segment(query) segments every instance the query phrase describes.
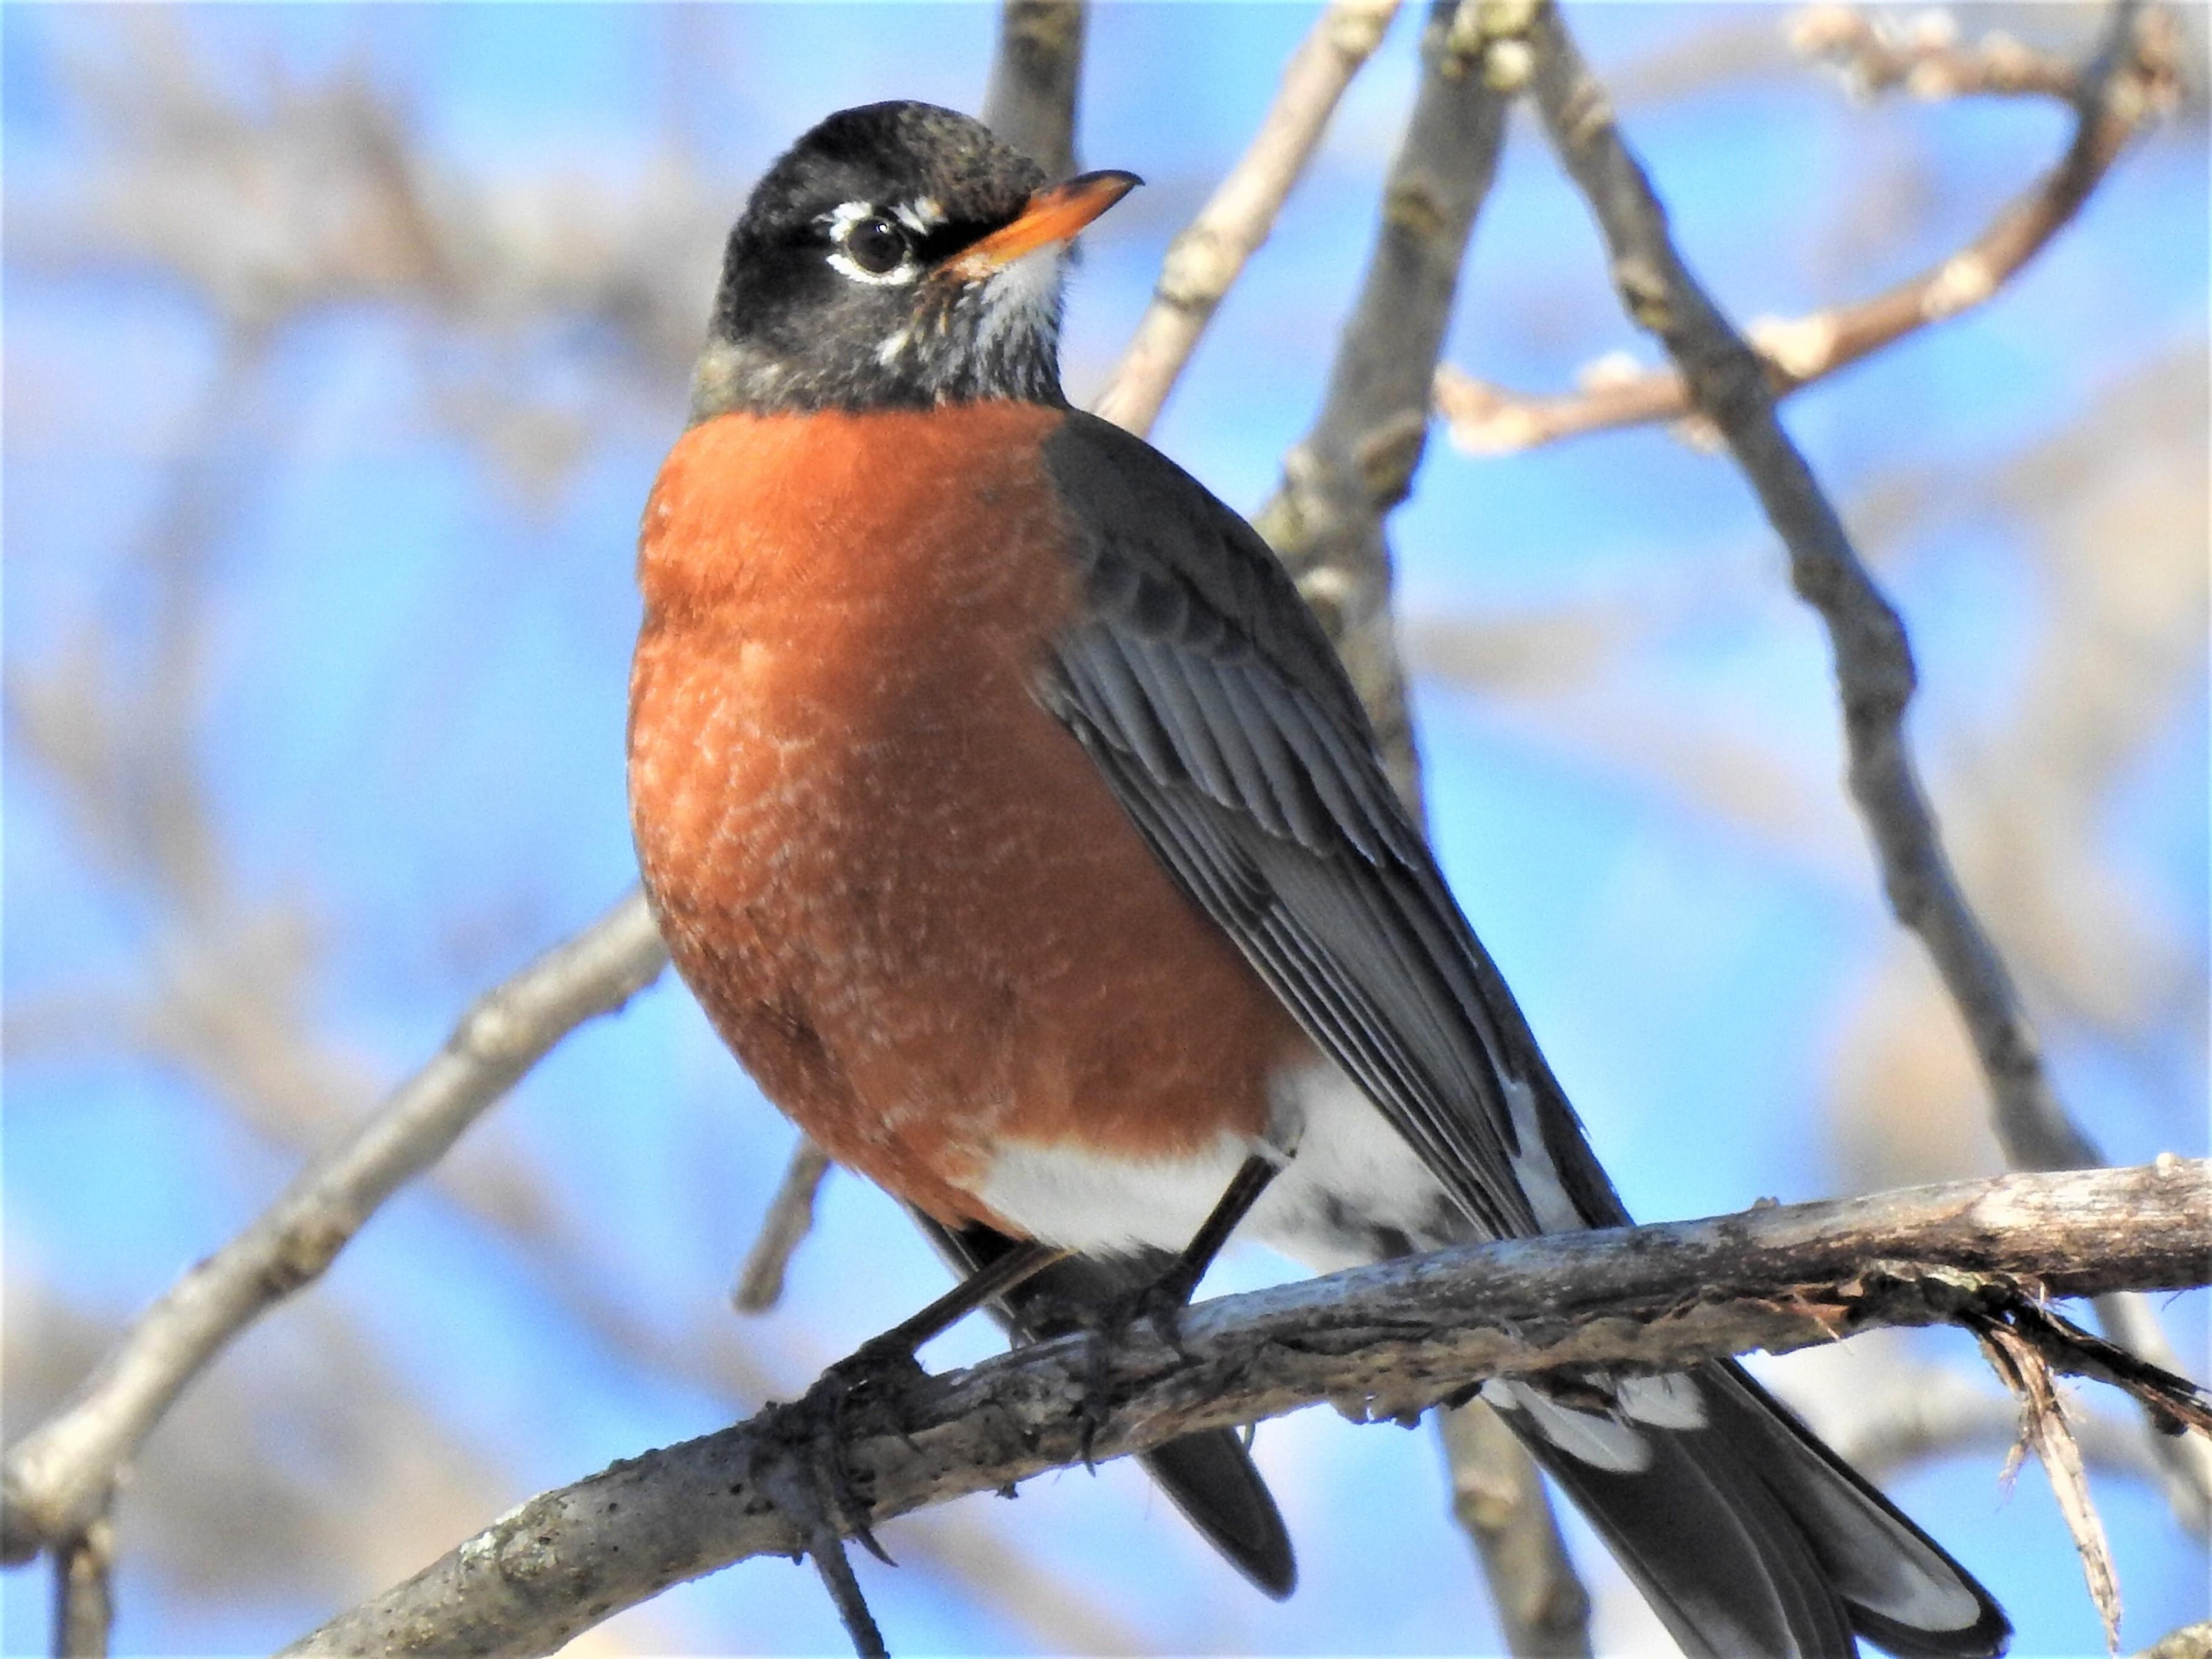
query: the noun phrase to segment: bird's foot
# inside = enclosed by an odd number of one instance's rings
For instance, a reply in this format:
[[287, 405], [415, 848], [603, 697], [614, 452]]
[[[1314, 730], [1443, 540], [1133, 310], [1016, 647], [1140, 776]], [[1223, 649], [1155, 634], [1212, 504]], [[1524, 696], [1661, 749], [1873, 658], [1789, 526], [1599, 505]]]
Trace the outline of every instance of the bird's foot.
[[873, 1340], [828, 1368], [799, 1400], [775, 1407], [763, 1428], [754, 1467], [758, 1486], [802, 1540], [861, 1659], [886, 1656], [885, 1645], [863, 1598], [843, 1546], [848, 1534], [887, 1565], [896, 1565], [872, 1532], [872, 1505], [855, 1479], [846, 1450], [849, 1436], [871, 1424], [898, 1428], [897, 1398], [909, 1382], [923, 1375], [910, 1345], [895, 1334]]
[[1139, 1324], [1146, 1325], [1181, 1358], [1187, 1356], [1180, 1324], [1198, 1280], [1187, 1264], [1178, 1260], [1166, 1273], [1093, 1310], [1085, 1321], [1091, 1327], [1088, 1377], [1079, 1413], [1082, 1457], [1086, 1465], [1091, 1464], [1094, 1439], [1105, 1420], [1114, 1348]]

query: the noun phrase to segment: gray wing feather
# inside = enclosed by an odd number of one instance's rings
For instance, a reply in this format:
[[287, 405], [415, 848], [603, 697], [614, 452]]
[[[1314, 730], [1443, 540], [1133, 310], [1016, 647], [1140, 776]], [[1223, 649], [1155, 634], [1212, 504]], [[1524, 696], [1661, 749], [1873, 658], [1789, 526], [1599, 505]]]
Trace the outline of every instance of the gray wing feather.
[[1465, 922], [1381, 769], [1364, 711], [1295, 589], [1250, 528], [1147, 446], [1088, 417], [1073, 415], [1046, 453], [1077, 532], [1085, 578], [1085, 617], [1055, 642], [1042, 699], [1089, 749], [1127, 811], [1171, 873], [1227, 933], [1323, 1049], [1369, 1093], [1485, 1231], [1502, 1236], [1538, 1230], [1511, 1164], [1519, 1147], [1505, 1093], [1507, 1079], [1532, 1088], [1548, 1115], [1545, 1150], [1592, 1223], [1615, 1219], [1617, 1206], [1506, 990]]

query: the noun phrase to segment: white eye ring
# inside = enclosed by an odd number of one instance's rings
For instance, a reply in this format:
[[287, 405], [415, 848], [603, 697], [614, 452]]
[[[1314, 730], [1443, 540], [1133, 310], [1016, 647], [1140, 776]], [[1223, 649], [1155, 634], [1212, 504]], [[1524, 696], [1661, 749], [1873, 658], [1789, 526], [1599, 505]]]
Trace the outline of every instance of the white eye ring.
[[[823, 220], [833, 246], [827, 260], [832, 267], [848, 279], [874, 286], [905, 286], [915, 282], [921, 274], [909, 240], [891, 219], [868, 203], [842, 203]], [[855, 254], [854, 238], [860, 235], [877, 241], [885, 230], [901, 244], [901, 257], [896, 264], [877, 270]]]

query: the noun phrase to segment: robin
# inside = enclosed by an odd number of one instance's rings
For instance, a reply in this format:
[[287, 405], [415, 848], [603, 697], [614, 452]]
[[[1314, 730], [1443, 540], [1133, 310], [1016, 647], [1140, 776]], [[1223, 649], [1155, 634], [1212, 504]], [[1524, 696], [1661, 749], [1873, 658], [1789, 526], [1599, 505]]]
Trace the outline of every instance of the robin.
[[[1016, 1325], [1042, 1323], [1033, 1273], [1059, 1273], [1077, 1302], [1143, 1293], [1177, 1305], [1232, 1231], [1323, 1271], [1463, 1241], [1626, 1224], [1627, 1217], [1505, 986], [1385, 779], [1366, 716], [1328, 644], [1265, 544], [1237, 515], [1146, 442], [1067, 404], [1056, 368], [1063, 256], [1073, 237], [1139, 181], [1109, 171], [1056, 185], [969, 118], [921, 104], [884, 103], [831, 115], [768, 171], [731, 234], [689, 428], [659, 474], [641, 531], [644, 619], [631, 684], [629, 779], [642, 875], [676, 964], [720, 1033], [769, 1097], [833, 1158], [907, 1202], [975, 1277], [952, 1309], [995, 1293]], [[2003, 1613], [1961, 1567], [1730, 1362], [1666, 1375], [1487, 1383], [1481, 1390], [1611, 1547], [1689, 1653], [1847, 1656], [1857, 1636], [1899, 1656], [1994, 1656], [2010, 1634]], [[1279, 1520], [1232, 1437], [1188, 1443], [1154, 1469], [1235, 1560], [1279, 1594], [1292, 1577]]]

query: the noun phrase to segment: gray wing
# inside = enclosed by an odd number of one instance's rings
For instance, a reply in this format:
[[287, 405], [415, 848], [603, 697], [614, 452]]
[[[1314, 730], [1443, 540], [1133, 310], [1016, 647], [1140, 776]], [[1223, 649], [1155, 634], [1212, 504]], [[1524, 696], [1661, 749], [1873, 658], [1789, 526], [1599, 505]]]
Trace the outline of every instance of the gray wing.
[[[1382, 770], [1366, 717], [1324, 637], [1265, 543], [1237, 515], [1144, 442], [1091, 416], [1073, 413], [1044, 453], [1076, 532], [1085, 586], [1083, 618], [1056, 641], [1042, 697], [1085, 746], [1151, 848], [1188, 893], [1221, 926], [1323, 1051], [1354, 1078], [1485, 1232], [1503, 1237], [1542, 1230], [1512, 1164], [1516, 1155], [1543, 1154], [1586, 1225], [1625, 1218], [1501, 978], [1462, 916]], [[1522, 1147], [1506, 1094], [1509, 1082], [1533, 1092], [1543, 1147]]]

